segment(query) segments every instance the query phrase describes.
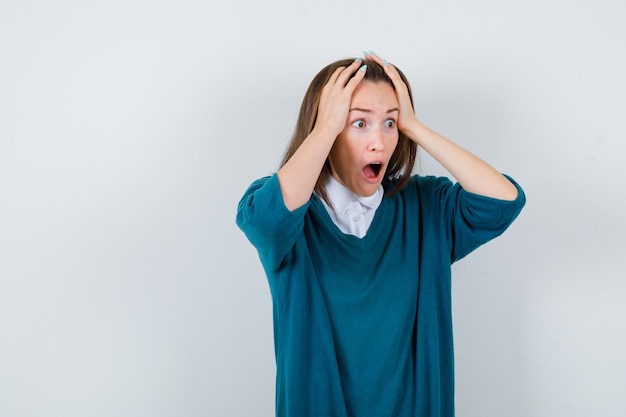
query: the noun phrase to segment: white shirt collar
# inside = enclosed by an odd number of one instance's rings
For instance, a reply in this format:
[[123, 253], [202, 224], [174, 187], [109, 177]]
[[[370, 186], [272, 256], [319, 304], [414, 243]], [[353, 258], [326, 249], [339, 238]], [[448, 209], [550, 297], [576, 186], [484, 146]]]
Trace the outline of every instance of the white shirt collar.
[[373, 209], [373, 210], [377, 209], [381, 202], [384, 194], [384, 190], [381, 184], [374, 194], [366, 197], [358, 196], [349, 189], [340, 183], [331, 175], [326, 187], [326, 191], [329, 199], [337, 213], [344, 213], [348, 206], [353, 200], [357, 200], [359, 202], [366, 208]]

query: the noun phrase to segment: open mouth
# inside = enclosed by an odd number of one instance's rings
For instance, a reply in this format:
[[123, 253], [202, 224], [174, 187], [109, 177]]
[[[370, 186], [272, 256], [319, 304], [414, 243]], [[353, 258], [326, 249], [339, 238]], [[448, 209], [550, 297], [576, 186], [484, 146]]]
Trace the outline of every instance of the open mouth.
[[378, 178], [382, 168], [382, 163], [380, 162], [375, 162], [365, 166], [363, 169], [363, 173], [366, 178], [369, 179], [373, 179], [371, 180]]

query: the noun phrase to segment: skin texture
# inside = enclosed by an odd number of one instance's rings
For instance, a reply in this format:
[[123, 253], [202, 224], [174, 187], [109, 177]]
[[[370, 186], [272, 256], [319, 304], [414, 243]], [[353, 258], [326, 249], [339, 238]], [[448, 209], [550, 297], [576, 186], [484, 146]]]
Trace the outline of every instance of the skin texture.
[[[350, 66], [337, 68], [322, 91], [316, 123], [312, 131], [289, 160], [277, 173], [285, 206], [292, 211], [304, 205], [312, 195], [316, 182], [327, 159], [334, 168], [332, 175], [358, 195], [371, 195], [370, 188], [360, 186], [356, 172], [363, 170], [369, 154], [361, 155], [362, 149], [347, 150], [346, 138], [353, 136], [348, 127], [354, 96], [361, 97], [360, 93], [356, 94], [365, 73], [363, 64], [379, 64], [392, 81], [397, 105], [397, 128], [436, 160], [457, 180], [466, 191], [501, 200], [514, 200], [517, 196], [517, 188], [498, 171], [468, 151], [422, 124], [415, 115], [406, 84], [402, 80], [395, 67], [374, 54], [367, 54], [364, 61], [355, 61]], [[389, 109], [390, 104], [386, 88], [374, 93], [374, 89], [365, 88], [358, 90], [370, 100], [365, 105], [378, 109]], [[368, 126], [380, 129], [380, 114], [376, 114], [377, 119]]]
[[[388, 83], [364, 81], [358, 85], [353, 93], [348, 114], [343, 131], [337, 136], [328, 158], [333, 176], [336, 180], [360, 196], [369, 196], [375, 193], [384, 178], [387, 165], [398, 143], [397, 119], [399, 114], [398, 104], [394, 90]], [[373, 163], [380, 163], [380, 169], [377, 173], [368, 166]], [[378, 174], [374, 178], [370, 176], [374, 173]]]

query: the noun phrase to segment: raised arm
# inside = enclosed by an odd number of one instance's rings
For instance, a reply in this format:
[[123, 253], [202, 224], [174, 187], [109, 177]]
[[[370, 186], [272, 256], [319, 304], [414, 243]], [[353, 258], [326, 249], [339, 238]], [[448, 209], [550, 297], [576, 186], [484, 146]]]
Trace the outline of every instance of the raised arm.
[[420, 146], [444, 167], [461, 185], [468, 192], [498, 199], [511, 201], [517, 199], [518, 190], [510, 181], [494, 168], [470, 152], [446, 138], [430, 129], [420, 122], [415, 115], [408, 92], [408, 88], [393, 65], [389, 64], [376, 55], [368, 55], [367, 58], [379, 63], [393, 82], [400, 107], [400, 113], [397, 127], [408, 137]]
[[[293, 211], [302, 206], [310, 199], [319, 176], [335, 140], [344, 128], [348, 115], [351, 98], [355, 88], [365, 75], [366, 67], [360, 60], [356, 60], [350, 66], [338, 68], [332, 75], [322, 91], [315, 126], [309, 135], [294, 154], [282, 167], [277, 174], [284, 203], [288, 210]], [[354, 77], [350, 78], [353, 73]]]

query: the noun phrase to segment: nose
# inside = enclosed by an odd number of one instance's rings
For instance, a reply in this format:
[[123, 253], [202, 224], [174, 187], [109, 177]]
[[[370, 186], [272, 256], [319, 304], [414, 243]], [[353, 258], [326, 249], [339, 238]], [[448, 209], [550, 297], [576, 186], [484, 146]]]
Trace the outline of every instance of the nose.
[[368, 149], [370, 151], [383, 151], [384, 149], [384, 145], [382, 133], [379, 129], [373, 129], [369, 138]]

